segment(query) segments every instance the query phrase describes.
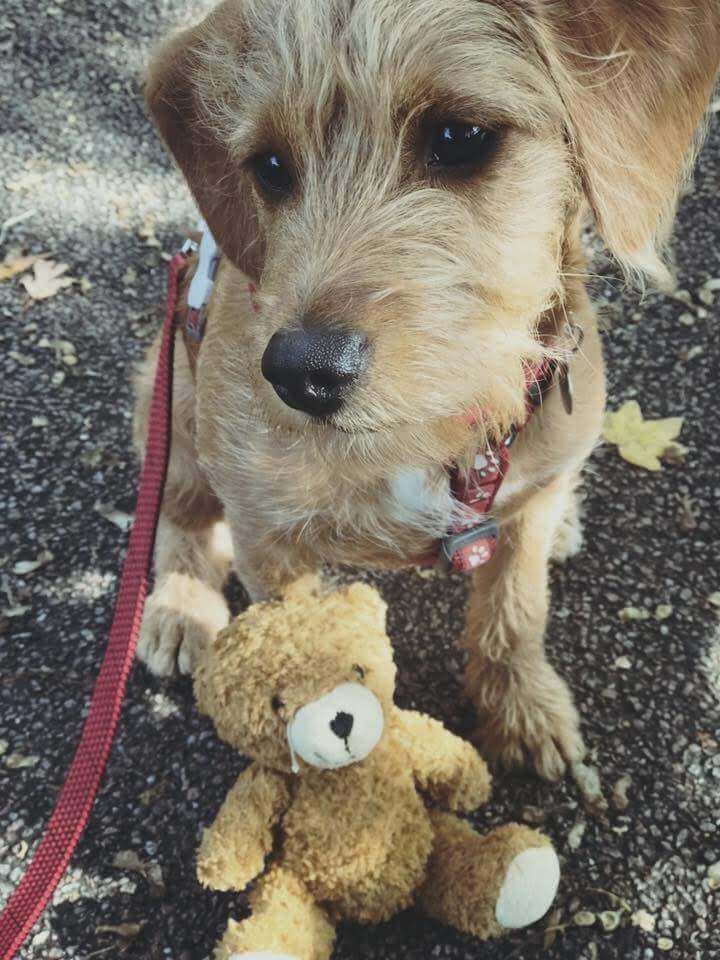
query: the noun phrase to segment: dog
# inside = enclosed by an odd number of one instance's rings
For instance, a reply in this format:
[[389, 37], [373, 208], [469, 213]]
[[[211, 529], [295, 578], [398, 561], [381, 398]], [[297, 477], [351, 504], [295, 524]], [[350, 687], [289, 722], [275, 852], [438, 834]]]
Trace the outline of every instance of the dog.
[[[691, 168], [720, 59], [720, 8], [715, 0], [236, 0], [225, 0], [198, 25], [173, 36], [157, 51], [145, 85], [148, 108], [222, 252], [200, 349], [176, 349], [171, 457], [156, 545], [156, 580], [143, 620], [137, 655], [157, 674], [192, 670], [199, 651], [229, 619], [222, 588], [231, 561], [253, 601], [277, 594], [289, 580], [327, 563], [394, 568], [428, 554], [461, 510], [448, 479], [448, 464], [467, 474], [481, 450], [497, 451], [517, 432], [492, 512], [500, 527], [493, 557], [473, 570], [464, 646], [468, 649], [467, 690], [478, 712], [478, 742], [486, 757], [505, 766], [529, 764], [544, 778], [556, 779], [585, 752], [570, 691], [544, 656], [549, 561], [576, 553], [581, 543], [577, 490], [582, 466], [599, 438], [605, 398], [602, 355], [594, 313], [585, 288], [586, 261], [579, 236], [590, 213], [600, 236], [631, 279], [669, 282], [664, 253], [679, 193]], [[136, 440], [141, 451], [146, 432], [157, 342], [137, 377]], [[537, 410], [528, 421], [528, 373], [545, 363], [554, 375]]]

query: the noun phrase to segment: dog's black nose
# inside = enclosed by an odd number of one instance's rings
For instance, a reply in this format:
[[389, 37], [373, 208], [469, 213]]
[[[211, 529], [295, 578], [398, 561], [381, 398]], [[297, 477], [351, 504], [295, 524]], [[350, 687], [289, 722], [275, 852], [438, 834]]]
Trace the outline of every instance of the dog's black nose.
[[272, 385], [278, 395], [288, 406], [319, 417], [329, 415], [340, 409], [348, 391], [364, 369], [367, 361], [367, 341], [362, 335], [342, 332], [300, 329], [296, 330], [282, 330], [273, 335], [264, 352], [261, 365], [263, 375]]
[[340, 711], [330, 723], [330, 727], [333, 733], [339, 738], [343, 740], [347, 740], [353, 728], [354, 718], [350, 714]]

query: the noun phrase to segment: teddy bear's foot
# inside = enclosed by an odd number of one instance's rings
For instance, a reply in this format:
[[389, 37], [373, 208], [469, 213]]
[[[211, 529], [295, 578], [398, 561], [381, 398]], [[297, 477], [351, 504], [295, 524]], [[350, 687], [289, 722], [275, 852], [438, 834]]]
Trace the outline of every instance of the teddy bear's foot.
[[470, 825], [451, 814], [436, 811], [431, 814], [435, 837], [426, 880], [418, 901], [429, 915], [464, 932], [483, 939], [501, 935], [507, 930], [520, 928], [535, 922], [546, 912], [556, 895], [560, 875], [558, 859], [549, 841], [541, 834], [523, 825], [512, 824], [500, 827], [485, 835], [478, 834]]
[[214, 952], [214, 960], [330, 960], [336, 932], [324, 910], [316, 904], [311, 894], [291, 871], [275, 866], [261, 878], [250, 897], [252, 915], [240, 923], [230, 920], [225, 935]]
[[495, 918], [503, 929], [518, 929], [534, 923], [546, 913], [553, 901], [557, 891], [560, 875], [559, 861], [555, 851], [550, 845], [525, 849], [511, 861], [506, 873], [495, 908]]

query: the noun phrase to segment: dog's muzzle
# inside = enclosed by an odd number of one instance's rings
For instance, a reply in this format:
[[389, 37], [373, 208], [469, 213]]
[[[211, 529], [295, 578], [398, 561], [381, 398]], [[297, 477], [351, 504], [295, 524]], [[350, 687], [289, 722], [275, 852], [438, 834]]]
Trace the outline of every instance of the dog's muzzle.
[[381, 704], [373, 692], [361, 684], [348, 682], [341, 684], [326, 695], [300, 708], [288, 725], [287, 735], [293, 761], [293, 768], [296, 769], [295, 755], [299, 756], [311, 766], [322, 769], [336, 769], [362, 760], [370, 754], [381, 738], [384, 727], [384, 717]]

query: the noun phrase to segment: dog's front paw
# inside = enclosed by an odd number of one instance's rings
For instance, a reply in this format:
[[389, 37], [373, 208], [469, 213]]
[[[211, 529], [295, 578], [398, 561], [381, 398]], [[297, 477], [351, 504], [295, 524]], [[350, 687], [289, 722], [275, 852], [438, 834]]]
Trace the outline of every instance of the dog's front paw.
[[492, 764], [508, 769], [530, 766], [543, 778], [552, 781], [562, 777], [567, 767], [582, 759], [586, 751], [579, 727], [579, 718], [568, 687], [548, 663], [543, 661], [521, 677], [516, 676], [503, 683], [489, 683], [475, 692], [473, 696], [478, 709], [479, 723], [474, 739], [482, 755]]
[[171, 573], [162, 578], [146, 602], [136, 654], [155, 675], [166, 676], [178, 671], [185, 674], [192, 673], [202, 650], [229, 621], [229, 611], [223, 595], [196, 578], [183, 574]]

